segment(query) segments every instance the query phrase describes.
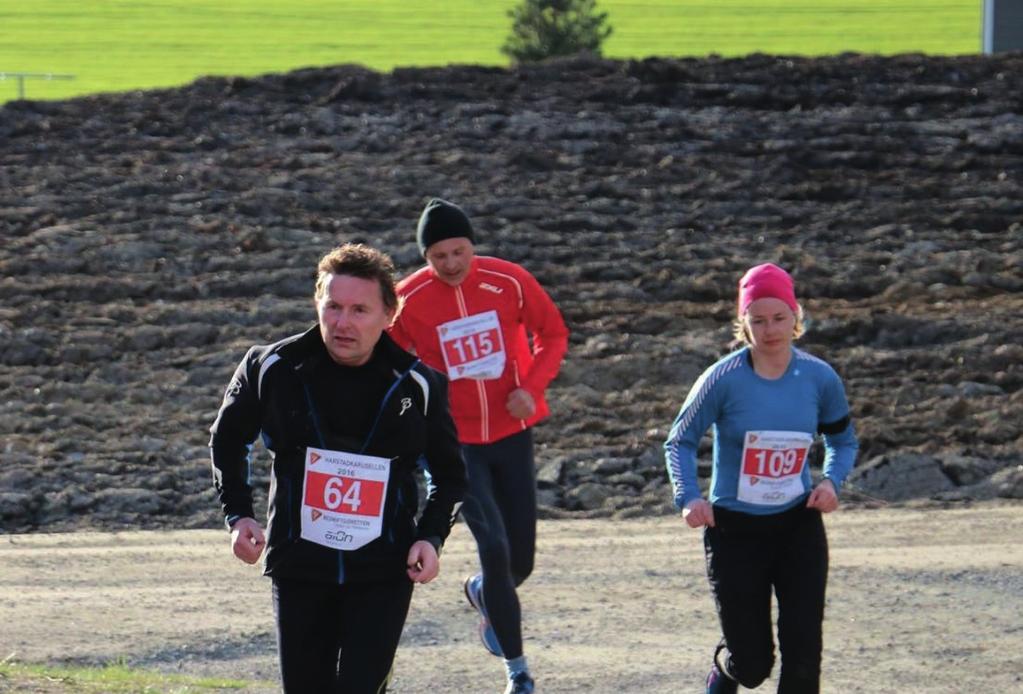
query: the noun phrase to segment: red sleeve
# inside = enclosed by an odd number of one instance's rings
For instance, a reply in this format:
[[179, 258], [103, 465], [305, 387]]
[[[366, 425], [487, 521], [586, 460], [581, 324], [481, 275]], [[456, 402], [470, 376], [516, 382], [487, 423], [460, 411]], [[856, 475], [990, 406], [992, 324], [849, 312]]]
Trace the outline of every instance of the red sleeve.
[[[407, 351], [415, 353], [415, 341], [412, 329], [405, 319], [404, 306], [393, 323], [388, 329], [389, 336], [401, 347]], [[410, 275], [397, 283], [396, 291], [400, 299], [405, 300], [409, 290], [409, 286], [414, 275]]]
[[523, 387], [536, 398], [541, 396], [549, 383], [556, 377], [563, 358], [567, 350], [569, 333], [559, 310], [550, 297], [533, 276], [524, 270], [520, 278], [523, 288], [523, 324], [532, 335], [534, 362], [523, 380]]
[[411, 336], [407, 330], [401, 314], [399, 315], [388, 329], [389, 336], [401, 347], [407, 351], [414, 352], [414, 342]]

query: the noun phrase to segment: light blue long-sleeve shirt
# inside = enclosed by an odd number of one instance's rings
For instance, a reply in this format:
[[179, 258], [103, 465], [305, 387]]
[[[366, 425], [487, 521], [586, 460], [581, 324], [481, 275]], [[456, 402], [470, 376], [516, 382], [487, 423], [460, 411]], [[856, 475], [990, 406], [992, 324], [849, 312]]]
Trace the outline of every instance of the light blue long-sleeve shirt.
[[[755, 373], [747, 346], [722, 358], [704, 372], [692, 387], [674, 422], [664, 446], [668, 473], [673, 486], [675, 505], [679, 508], [701, 496], [697, 480], [697, 452], [700, 439], [709, 428], [713, 428], [713, 458], [709, 502], [722, 507], [751, 514], [781, 513], [801, 502], [805, 495], [776, 506], [748, 503], [737, 498], [743, 451], [747, 432], [773, 431], [782, 432], [800, 432], [810, 436], [822, 434], [825, 451], [823, 474], [834, 483], [837, 492], [853, 467], [858, 444], [849, 416], [849, 407], [841, 379], [831, 366], [822, 360], [794, 347], [791, 360], [785, 373], [778, 379], [765, 379]], [[812, 488], [809, 466], [804, 464], [800, 476], [805, 494]]]

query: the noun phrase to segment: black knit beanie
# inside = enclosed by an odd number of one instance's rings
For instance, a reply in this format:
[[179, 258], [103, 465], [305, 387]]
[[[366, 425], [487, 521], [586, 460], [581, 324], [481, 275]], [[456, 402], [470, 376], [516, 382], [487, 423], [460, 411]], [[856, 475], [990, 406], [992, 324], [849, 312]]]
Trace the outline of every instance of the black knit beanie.
[[465, 237], [475, 244], [475, 238], [473, 229], [469, 219], [462, 209], [452, 203], [439, 198], [433, 198], [428, 202], [419, 219], [417, 230], [417, 242], [421, 253], [425, 255], [427, 249], [433, 244], [439, 241], [450, 238]]

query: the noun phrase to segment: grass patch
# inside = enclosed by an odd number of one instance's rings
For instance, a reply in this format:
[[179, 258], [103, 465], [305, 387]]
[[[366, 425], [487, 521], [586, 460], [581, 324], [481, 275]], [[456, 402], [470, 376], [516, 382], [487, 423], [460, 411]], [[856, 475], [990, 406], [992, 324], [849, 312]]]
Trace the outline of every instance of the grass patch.
[[[503, 65], [508, 61], [498, 50], [511, 27], [506, 12], [517, 0], [344, 0], [34, 0], [27, 2], [0, 0], [0, 72], [43, 72], [76, 74], [75, 81], [26, 81], [27, 98], [61, 98], [80, 94], [182, 85], [204, 75], [255, 75], [310, 66], [356, 63], [384, 71], [400, 66], [442, 65], [456, 63]], [[743, 55], [755, 52], [806, 55], [834, 54], [839, 52], [956, 54], [979, 53], [981, 2], [971, 0], [598, 0], [598, 8], [607, 12], [614, 32], [604, 48], [608, 57]], [[0, 102], [18, 97], [15, 80], [0, 81]]]
[[112, 664], [101, 667], [69, 667], [23, 664], [12, 662], [0, 662], [0, 691], [29, 692], [45, 694], [81, 693], [86, 694], [208, 694], [212, 692], [227, 692], [240, 690], [250, 686], [250, 682], [210, 678], [199, 678], [135, 669], [119, 664]]

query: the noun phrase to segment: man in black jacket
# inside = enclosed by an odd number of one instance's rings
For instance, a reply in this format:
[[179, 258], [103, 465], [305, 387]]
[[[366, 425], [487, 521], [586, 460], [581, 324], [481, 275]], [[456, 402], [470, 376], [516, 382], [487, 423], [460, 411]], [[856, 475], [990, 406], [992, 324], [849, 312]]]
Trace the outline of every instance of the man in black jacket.
[[[446, 378], [397, 346], [385, 332], [400, 309], [393, 278], [394, 267], [389, 257], [366, 246], [345, 244], [320, 259], [315, 295], [319, 326], [271, 345], [252, 347], [236, 369], [210, 433], [214, 481], [232, 537], [233, 554], [247, 563], [257, 562], [265, 546], [264, 573], [272, 578], [280, 664], [285, 692], [384, 692], [415, 582], [427, 583], [439, 573], [439, 550], [453, 523], [466, 486], [464, 463], [448, 406]], [[255, 519], [249, 476], [249, 451], [260, 434], [272, 460], [267, 532]], [[417, 460], [423, 457], [428, 471], [428, 499], [418, 522]]]

